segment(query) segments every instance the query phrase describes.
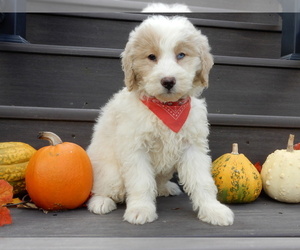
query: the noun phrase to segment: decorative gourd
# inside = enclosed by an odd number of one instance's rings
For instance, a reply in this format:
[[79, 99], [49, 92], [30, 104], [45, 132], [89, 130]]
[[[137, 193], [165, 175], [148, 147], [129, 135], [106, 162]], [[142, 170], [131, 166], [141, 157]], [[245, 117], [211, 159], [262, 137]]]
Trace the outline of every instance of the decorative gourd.
[[212, 167], [212, 174], [216, 185], [218, 189], [217, 197], [220, 202], [227, 203], [247, 203], [256, 200], [261, 192], [262, 188], [262, 182], [261, 177], [259, 173], [253, 164], [246, 158], [244, 154], [238, 154], [238, 144], [234, 143], [232, 149], [232, 153], [228, 153], [221, 156], [213, 162]]
[[294, 150], [293, 147], [294, 139], [294, 135], [290, 135], [288, 141], [287, 149], [277, 150], [269, 155], [266, 160], [263, 166], [261, 174], [263, 182], [263, 187], [266, 194], [272, 198], [279, 201], [289, 203], [300, 203], [300, 150]]
[[0, 179], [3, 179], [10, 183], [13, 187], [13, 194], [17, 194], [25, 190], [25, 174], [26, 168], [30, 159], [36, 151], [33, 147], [28, 144], [21, 142], [2, 142], [0, 145]]
[[30, 197], [36, 206], [48, 211], [53, 210], [63, 210], [76, 208], [82, 205], [88, 198], [92, 187], [93, 177], [91, 162], [85, 150], [76, 144], [68, 142], [62, 142], [58, 136], [51, 132], [41, 132], [38, 138], [49, 140], [51, 146], [46, 146], [38, 150], [31, 159], [26, 170], [26, 188]]

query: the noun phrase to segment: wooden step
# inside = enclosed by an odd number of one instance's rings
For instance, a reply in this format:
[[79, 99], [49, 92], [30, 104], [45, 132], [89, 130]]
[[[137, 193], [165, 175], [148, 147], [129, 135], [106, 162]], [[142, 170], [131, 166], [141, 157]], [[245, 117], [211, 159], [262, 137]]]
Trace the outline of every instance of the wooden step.
[[[265, 161], [267, 155], [279, 148], [286, 148], [288, 135], [292, 133], [296, 135], [296, 141], [300, 141], [300, 117], [282, 116], [278, 116], [238, 115], [214, 114], [210, 113], [208, 117], [211, 127], [211, 132], [209, 138], [211, 153], [213, 160], [225, 153], [231, 152], [231, 144], [237, 142], [239, 145], [240, 152], [246, 154], [249, 159], [254, 163], [258, 161], [262, 163]], [[75, 142], [85, 148], [89, 145], [92, 133], [92, 129], [99, 112], [99, 109], [81, 109], [59, 108], [24, 107], [0, 105], [0, 116], [1, 126], [0, 135], [1, 141], [23, 141], [37, 148], [44, 146], [48, 143], [37, 139], [37, 135], [39, 131], [52, 131], [60, 135], [63, 141]]]
[[[115, 13], [105, 13], [93, 14], [89, 13], [81, 14], [27, 14], [27, 35], [26, 39], [30, 42], [36, 44], [63, 45], [73, 46], [96, 47], [123, 49], [127, 41], [129, 33], [149, 15], [143, 14]], [[212, 49], [213, 54], [217, 55], [236, 56], [254, 57], [275, 58], [279, 58], [281, 49], [281, 26], [279, 17], [274, 21], [275, 17], [268, 14], [264, 14], [265, 19], [270, 16], [271, 21], [258, 23], [253, 21], [235, 21], [238, 20], [252, 20], [248, 14], [241, 14], [239, 19], [233, 13], [231, 19], [229, 14], [226, 15], [214, 14], [219, 20], [208, 19], [206, 15], [193, 13], [191, 14], [186, 14], [190, 19], [204, 34], [208, 36]], [[263, 13], [260, 18], [256, 19], [263, 20]], [[222, 20], [223, 17], [228, 20]]]
[[[99, 1], [91, 0], [85, 0], [84, 2], [76, 0], [59, 1], [57, 0], [27, 0], [26, 10], [29, 12], [45, 12], [49, 11], [58, 12], [116, 12], [139, 12], [149, 4], [155, 2], [161, 2], [170, 4], [174, 4], [174, 2], [186, 4], [194, 12], [208, 12], [212, 13], [221, 12], [226, 13], [230, 12], [241, 13], [249, 13], [258, 12], [265, 13], [270, 12], [277, 13], [283, 10], [287, 12], [292, 12], [295, 10], [288, 4], [284, 5], [283, 1], [269, 0], [252, 1], [246, 0], [200, 0], [176, 0], [178, 1], [170, 0], [157, 1], [147, 0], [103, 0]], [[14, 10], [13, 8], [7, 8], [8, 6], [3, 10], [8, 12]]]
[[[73, 141], [85, 147], [89, 144], [95, 119], [98, 113], [98, 108], [106, 103], [113, 93], [123, 87], [123, 75], [121, 68], [119, 56], [122, 50], [60, 46], [21, 44], [0, 44], [0, 112], [1, 126], [0, 135], [1, 141], [12, 141], [19, 140], [29, 143], [38, 148], [46, 144], [36, 139], [36, 134], [41, 130], [48, 130], [58, 133], [64, 141]], [[294, 61], [216, 56], [214, 68], [211, 73], [210, 86], [204, 93], [208, 104], [209, 118], [211, 125], [210, 146], [213, 159], [229, 150], [233, 142], [239, 143], [241, 152], [245, 153], [253, 162], [259, 161], [263, 162], [266, 156], [277, 148], [285, 148], [289, 133], [293, 133], [300, 139], [300, 125], [298, 105], [296, 103], [300, 94], [300, 62]]]
[[111, 94], [119, 90], [123, 85], [123, 75], [121, 69], [119, 58], [120, 50], [72, 47], [51, 46], [45, 45], [29, 45], [1, 44], [0, 61], [1, 66], [0, 70], [2, 75], [0, 76], [1, 82], [5, 83], [1, 88], [0, 94], [1, 104], [7, 105], [26, 106], [49, 107], [78, 108], [98, 108], [106, 102]]
[[280, 29], [281, 25], [281, 17], [277, 13], [273, 13], [251, 12], [253, 13], [247, 12], [242, 13], [240, 12], [236, 12], [238, 13], [232, 12], [198, 12], [194, 13], [191, 13], [185, 14], [190, 18], [206, 19], [211, 20], [228, 21], [246, 23], [267, 24], [271, 25], [276, 26]]
[[[105, 104], [111, 95], [123, 87], [123, 74], [119, 57], [122, 50], [57, 46], [22, 44], [1, 44], [0, 45], [0, 77], [2, 84], [0, 94], [1, 105], [73, 108], [81, 108], [96, 109]], [[265, 59], [215, 56], [215, 63], [210, 76], [210, 87], [202, 94], [207, 100], [209, 113], [234, 114], [289, 116], [299, 116], [298, 108], [293, 108], [296, 100], [300, 100], [300, 63], [296, 61], [289, 61], [277, 59]]]
[[209, 88], [202, 95], [206, 97], [209, 111], [213, 113], [234, 114], [265, 115], [276, 115], [299, 116], [299, 112], [295, 106], [295, 100], [299, 100], [300, 88], [300, 62], [278, 59], [269, 59], [230, 57], [217, 56], [215, 59], [215, 65], [211, 71]]

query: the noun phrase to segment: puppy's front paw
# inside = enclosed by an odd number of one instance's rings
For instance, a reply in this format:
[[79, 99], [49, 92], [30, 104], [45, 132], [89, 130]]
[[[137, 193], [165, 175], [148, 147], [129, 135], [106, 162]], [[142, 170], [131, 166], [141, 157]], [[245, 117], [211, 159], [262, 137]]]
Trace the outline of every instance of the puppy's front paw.
[[124, 220], [130, 222], [128, 223], [137, 224], [144, 224], [147, 222], [152, 222], [158, 218], [158, 216], [156, 213], [155, 209], [151, 208], [144, 206], [146, 207], [137, 207], [127, 208], [124, 215]]
[[203, 221], [209, 223], [213, 225], [226, 226], [232, 225], [234, 220], [234, 215], [232, 211], [226, 206], [218, 202], [217, 202], [210, 204], [206, 204], [202, 207], [200, 207], [198, 215], [198, 218]]
[[90, 198], [90, 199], [87, 206], [88, 206], [88, 210], [96, 214], [105, 214], [111, 212], [111, 211], [116, 209], [116, 203], [111, 199], [107, 197], [99, 196], [94, 196]]
[[169, 181], [160, 187], [158, 187], [158, 196], [167, 196], [172, 195], [170, 196], [180, 195], [182, 192], [177, 184], [173, 182]]

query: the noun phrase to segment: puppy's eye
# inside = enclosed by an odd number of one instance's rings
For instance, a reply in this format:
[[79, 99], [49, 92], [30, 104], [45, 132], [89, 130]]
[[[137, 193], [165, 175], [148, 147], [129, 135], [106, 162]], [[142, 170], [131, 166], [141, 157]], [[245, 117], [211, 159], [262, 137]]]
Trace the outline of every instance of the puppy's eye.
[[150, 54], [148, 57], [148, 59], [152, 61], [156, 61], [157, 59], [157, 58], [154, 54]]
[[184, 53], [180, 53], [176, 56], [177, 60], [179, 60], [183, 59], [186, 55]]

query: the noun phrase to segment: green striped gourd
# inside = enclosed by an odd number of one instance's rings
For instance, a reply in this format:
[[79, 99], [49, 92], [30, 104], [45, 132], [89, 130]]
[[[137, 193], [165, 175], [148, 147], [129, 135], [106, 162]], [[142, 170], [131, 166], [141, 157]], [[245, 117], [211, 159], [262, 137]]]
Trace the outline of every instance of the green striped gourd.
[[218, 191], [217, 197], [220, 202], [227, 203], [247, 203], [256, 200], [261, 192], [262, 188], [262, 180], [260, 174], [255, 167], [247, 158], [244, 154], [238, 154], [238, 144], [234, 143], [233, 146], [232, 153], [228, 153], [221, 156], [214, 161], [212, 165], [212, 175], [215, 181]]

